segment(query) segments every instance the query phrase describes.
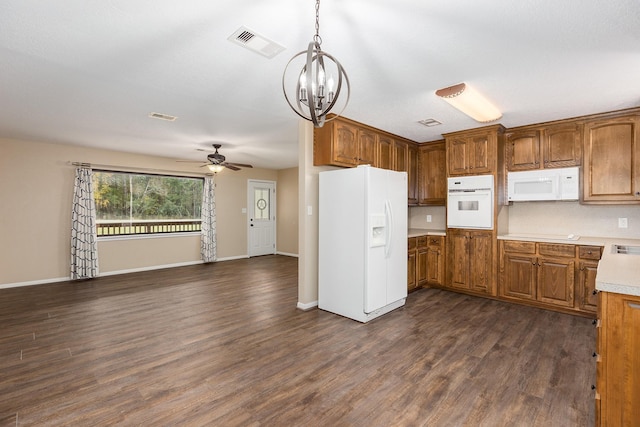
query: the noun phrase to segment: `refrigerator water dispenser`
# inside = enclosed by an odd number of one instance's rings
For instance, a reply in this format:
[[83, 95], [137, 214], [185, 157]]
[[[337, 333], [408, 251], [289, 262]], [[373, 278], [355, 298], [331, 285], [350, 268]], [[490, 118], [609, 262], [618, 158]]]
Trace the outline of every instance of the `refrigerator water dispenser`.
[[370, 241], [370, 247], [385, 246], [386, 242], [386, 238], [385, 215], [370, 215], [370, 226], [371, 230]]

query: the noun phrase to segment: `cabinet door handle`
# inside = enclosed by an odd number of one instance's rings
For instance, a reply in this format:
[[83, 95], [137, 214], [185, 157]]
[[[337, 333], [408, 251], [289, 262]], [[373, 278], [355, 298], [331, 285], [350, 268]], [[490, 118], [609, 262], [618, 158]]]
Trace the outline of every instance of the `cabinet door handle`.
[[636, 309], [640, 309], [640, 304], [629, 302], [627, 303], [630, 308]]

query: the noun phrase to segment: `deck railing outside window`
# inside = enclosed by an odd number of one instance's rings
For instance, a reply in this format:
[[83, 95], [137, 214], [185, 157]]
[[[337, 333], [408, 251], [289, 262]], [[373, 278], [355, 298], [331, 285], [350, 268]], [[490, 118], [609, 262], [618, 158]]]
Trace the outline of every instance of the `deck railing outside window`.
[[97, 237], [132, 235], [170, 233], [189, 232], [201, 232], [201, 221], [199, 220], [154, 220], [132, 221], [97, 221]]

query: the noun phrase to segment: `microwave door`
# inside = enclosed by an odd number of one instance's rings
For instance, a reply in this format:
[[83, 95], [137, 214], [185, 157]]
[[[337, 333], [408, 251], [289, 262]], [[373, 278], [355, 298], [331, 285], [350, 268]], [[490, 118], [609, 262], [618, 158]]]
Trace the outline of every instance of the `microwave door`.
[[527, 179], [528, 178], [516, 178], [511, 180], [509, 191], [509, 200], [518, 201], [533, 201], [556, 200], [560, 199], [558, 190], [559, 186], [559, 180], [557, 176], [550, 176], [548, 177], [543, 177]]

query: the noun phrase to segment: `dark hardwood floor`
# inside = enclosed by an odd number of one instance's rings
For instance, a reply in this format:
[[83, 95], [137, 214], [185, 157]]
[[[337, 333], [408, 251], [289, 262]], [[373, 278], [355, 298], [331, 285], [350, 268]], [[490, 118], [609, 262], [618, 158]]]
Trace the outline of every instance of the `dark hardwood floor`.
[[365, 325], [318, 309], [305, 312], [297, 310], [297, 258], [268, 256], [72, 282], [0, 290], [0, 426], [371, 426], [589, 426], [594, 424], [593, 401], [595, 330], [590, 319], [427, 288], [410, 294], [406, 306]]

